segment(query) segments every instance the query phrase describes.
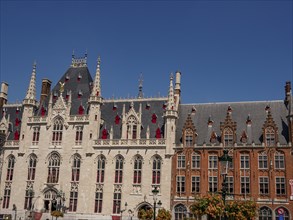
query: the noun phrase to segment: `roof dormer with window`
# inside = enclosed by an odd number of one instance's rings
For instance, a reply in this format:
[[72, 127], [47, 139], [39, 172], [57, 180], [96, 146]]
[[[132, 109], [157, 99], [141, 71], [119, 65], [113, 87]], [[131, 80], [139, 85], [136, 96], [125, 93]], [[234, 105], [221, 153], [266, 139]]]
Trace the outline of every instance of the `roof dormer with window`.
[[183, 146], [186, 147], [193, 147], [196, 141], [197, 134], [196, 131], [194, 124], [191, 117], [191, 114], [188, 114], [187, 118], [183, 127], [182, 136]]
[[229, 105], [228, 107], [226, 116], [225, 121], [220, 123], [221, 137], [222, 145], [223, 143], [224, 147], [229, 146], [233, 146], [236, 141], [236, 122], [233, 121], [231, 116], [232, 114], [232, 109]]
[[271, 113], [271, 109], [268, 105], [265, 110], [266, 110], [267, 114], [266, 121], [265, 121], [262, 129], [263, 133], [263, 144], [266, 146], [275, 146], [278, 141], [278, 128], [275, 123]]

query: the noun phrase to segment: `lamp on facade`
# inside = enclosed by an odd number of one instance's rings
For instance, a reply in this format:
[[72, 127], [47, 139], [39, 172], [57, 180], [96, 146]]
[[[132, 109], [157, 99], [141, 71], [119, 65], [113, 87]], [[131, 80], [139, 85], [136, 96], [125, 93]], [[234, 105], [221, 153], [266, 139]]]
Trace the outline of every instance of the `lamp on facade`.
[[[225, 207], [226, 201], [226, 197], [228, 190], [227, 176], [232, 163], [232, 156], [231, 158], [228, 154], [228, 150], [224, 149], [223, 151], [223, 155], [222, 156], [218, 158], [220, 163], [220, 168], [221, 174], [223, 177], [222, 190], [222, 197], [224, 205]], [[224, 220], [226, 220], [226, 216], [224, 216]]]
[[154, 208], [153, 219], [156, 220], [156, 206], [157, 204], [159, 208], [162, 204], [163, 203], [159, 200], [157, 203], [157, 196], [159, 192], [159, 189], [158, 191], [157, 186], [155, 186], [153, 190], [152, 189], [154, 204]]

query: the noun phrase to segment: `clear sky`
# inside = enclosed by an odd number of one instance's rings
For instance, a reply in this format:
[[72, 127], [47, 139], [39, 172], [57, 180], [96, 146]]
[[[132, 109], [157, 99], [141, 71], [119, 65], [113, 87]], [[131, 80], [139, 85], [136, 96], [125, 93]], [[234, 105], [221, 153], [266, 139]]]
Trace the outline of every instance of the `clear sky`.
[[292, 79], [292, 0], [260, 1], [171, 1], [68, 1], [21, 1], [1, 0], [1, 80], [9, 84], [9, 102], [21, 102], [25, 96], [32, 70], [32, 65], [35, 59], [37, 63], [37, 95], [39, 99], [41, 79], [49, 77], [54, 86], [70, 65], [73, 49], [77, 56], [83, 56], [87, 49], [88, 55], [88, 67], [94, 78], [97, 57], [101, 55], [102, 93], [104, 98], [119, 97], [133, 97], [138, 95], [138, 79], [142, 72], [144, 80], [143, 89], [145, 97], [167, 95], [170, 73], [180, 69], [182, 73], [182, 103], [191, 103], [250, 101], [283, 99], [285, 82]]

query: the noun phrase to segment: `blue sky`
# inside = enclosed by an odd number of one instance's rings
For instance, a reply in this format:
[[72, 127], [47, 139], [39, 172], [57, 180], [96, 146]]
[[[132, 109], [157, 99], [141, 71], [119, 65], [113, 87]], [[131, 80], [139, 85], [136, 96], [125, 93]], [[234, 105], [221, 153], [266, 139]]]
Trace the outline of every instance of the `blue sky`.
[[138, 79], [142, 72], [144, 80], [143, 89], [145, 97], [167, 95], [170, 73], [180, 69], [182, 73], [182, 103], [225, 102], [284, 99], [284, 82], [292, 79], [292, 1], [281, 0], [275, 1], [140, 1], [15, 1], [1, 0], [1, 80], [9, 83], [9, 103], [22, 102], [27, 89], [34, 60], [37, 60], [37, 95], [40, 96], [40, 86], [42, 78], [49, 78], [55, 85], [70, 65], [73, 49], [77, 56], [83, 56], [86, 50], [88, 51], [88, 66], [93, 77], [94, 76], [97, 57], [101, 55], [102, 81], [102, 93], [105, 98], [118, 97], [133, 97], [138, 95]]

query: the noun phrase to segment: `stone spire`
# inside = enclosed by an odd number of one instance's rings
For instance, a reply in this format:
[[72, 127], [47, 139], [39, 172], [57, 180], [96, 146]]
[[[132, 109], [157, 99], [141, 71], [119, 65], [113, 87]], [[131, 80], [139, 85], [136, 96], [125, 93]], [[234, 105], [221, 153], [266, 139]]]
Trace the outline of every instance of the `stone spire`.
[[36, 61], [35, 63], [34, 61], [33, 68], [30, 81], [29, 85], [25, 98], [25, 100], [36, 100]]
[[100, 63], [101, 61], [100, 57], [98, 57], [97, 64], [95, 79], [93, 84], [93, 88], [92, 91], [91, 96], [96, 96], [100, 97], [101, 95], [101, 91], [100, 76]]
[[173, 81], [173, 73], [171, 73], [170, 76], [170, 83], [168, 97], [168, 103], [167, 110], [175, 110], [173, 109], [174, 107], [174, 96]]
[[143, 77], [141, 73], [139, 81], [139, 91], [137, 99], [138, 98], [143, 98], [143, 94], [142, 90], [143, 86]]

